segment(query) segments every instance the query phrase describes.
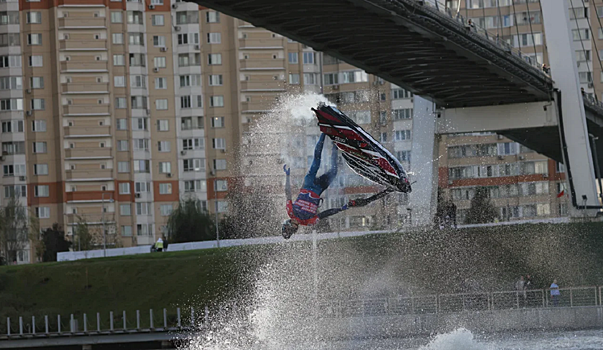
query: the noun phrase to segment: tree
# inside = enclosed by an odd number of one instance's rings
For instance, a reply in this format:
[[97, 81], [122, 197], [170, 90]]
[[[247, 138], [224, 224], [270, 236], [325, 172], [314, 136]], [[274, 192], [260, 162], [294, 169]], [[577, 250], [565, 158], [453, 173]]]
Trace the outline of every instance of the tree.
[[466, 215], [465, 220], [465, 224], [473, 224], [493, 222], [498, 216], [497, 210], [496, 209], [488, 197], [487, 189], [482, 187], [483, 188], [477, 188], [474, 196], [471, 201], [471, 205]]
[[170, 243], [174, 243], [211, 240], [215, 240], [215, 224], [208, 212], [202, 208], [199, 200], [193, 198], [180, 201], [178, 208], [170, 214], [167, 225], [168, 239]]
[[74, 249], [79, 251], [86, 250], [90, 250], [94, 249], [96, 245], [95, 242], [95, 236], [91, 231], [88, 223], [81, 218], [77, 218], [79, 219], [74, 231], [74, 245], [73, 243]]
[[10, 263], [17, 260], [17, 252], [24, 249], [28, 246], [29, 240], [29, 220], [27, 209], [19, 202], [19, 197], [14, 195], [9, 198], [7, 205], [0, 210], [0, 251], [5, 258], [6, 262]]
[[72, 243], [66, 240], [64, 232], [60, 226], [56, 223], [49, 228], [42, 232], [42, 239], [44, 250], [43, 249], [42, 261], [44, 262], [57, 261], [57, 252], [63, 252], [68, 251]]

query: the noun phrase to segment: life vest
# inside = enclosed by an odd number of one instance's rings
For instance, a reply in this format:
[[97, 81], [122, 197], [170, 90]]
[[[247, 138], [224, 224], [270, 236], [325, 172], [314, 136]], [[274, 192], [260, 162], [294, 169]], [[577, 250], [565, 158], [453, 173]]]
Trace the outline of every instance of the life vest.
[[319, 220], [317, 215], [320, 204], [322, 200], [319, 195], [312, 191], [304, 189], [302, 189], [294, 203], [290, 199], [287, 203], [287, 212], [290, 218], [302, 225], [308, 226], [316, 224]]

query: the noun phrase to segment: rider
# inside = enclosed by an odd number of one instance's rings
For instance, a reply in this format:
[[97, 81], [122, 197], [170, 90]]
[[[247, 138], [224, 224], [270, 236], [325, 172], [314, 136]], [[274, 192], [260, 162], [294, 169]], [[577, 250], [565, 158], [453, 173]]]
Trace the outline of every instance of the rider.
[[283, 169], [286, 174], [286, 183], [287, 211], [290, 218], [284, 221], [282, 227], [282, 235], [286, 240], [297, 231], [299, 225], [309, 226], [317, 224], [318, 220], [322, 219], [353, 207], [363, 206], [386, 195], [392, 190], [386, 190], [370, 197], [365, 199], [352, 200], [347, 204], [340, 208], [334, 208], [318, 213], [318, 209], [323, 199], [319, 196], [326, 190], [337, 175], [337, 147], [334, 142], [331, 157], [331, 169], [320, 177], [316, 177], [318, 171], [320, 167], [321, 155], [326, 135], [322, 133], [315, 148], [314, 159], [307, 175], [305, 176], [302, 188], [295, 202], [292, 201], [292, 197], [290, 181], [290, 169], [284, 164]]

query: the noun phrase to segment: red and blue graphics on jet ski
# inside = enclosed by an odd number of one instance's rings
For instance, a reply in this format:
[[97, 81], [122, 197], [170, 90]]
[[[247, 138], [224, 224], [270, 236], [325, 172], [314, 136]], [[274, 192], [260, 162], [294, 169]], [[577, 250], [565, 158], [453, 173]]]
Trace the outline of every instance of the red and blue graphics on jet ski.
[[400, 162], [384, 147], [350, 118], [336, 108], [320, 104], [317, 109], [312, 109], [316, 114], [321, 132], [329, 136], [341, 151], [343, 157], [354, 172], [376, 183], [387, 187], [393, 190], [406, 193], [411, 192], [411, 186], [406, 173]]

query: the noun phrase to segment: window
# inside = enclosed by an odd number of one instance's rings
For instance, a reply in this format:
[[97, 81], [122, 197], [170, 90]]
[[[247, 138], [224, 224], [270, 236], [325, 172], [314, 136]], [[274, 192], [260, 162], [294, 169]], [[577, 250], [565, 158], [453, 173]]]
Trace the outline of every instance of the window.
[[119, 162], [118, 163], [118, 173], [129, 173], [130, 171], [130, 163], [126, 161], [121, 161]]
[[130, 84], [132, 88], [146, 88], [146, 81], [145, 76], [139, 75], [132, 75], [130, 78]]
[[182, 140], [183, 150], [200, 150], [204, 149], [204, 138], [192, 138], [190, 139], [184, 139]]
[[[588, 8], [584, 7], [577, 7], [571, 8], [570, 6], [569, 10], [569, 14], [570, 20], [579, 19], [588, 17]], [[597, 8], [598, 12], [599, 8]], [[599, 17], [601, 17], [600, 15], [599, 13]]]
[[167, 78], [163, 77], [157, 77], [159, 78], [155, 78], [155, 89], [167, 89]]
[[206, 14], [206, 22], [209, 23], [219, 23], [220, 19], [219, 12], [213, 11], [208, 11]]
[[3, 170], [4, 176], [9, 176], [7, 177], [26, 175], [26, 168], [25, 164], [8, 164], [10, 165], [5, 165], [3, 166]]
[[213, 107], [223, 107], [224, 105], [224, 100], [223, 96], [211, 96], [210, 99], [210, 106]]
[[289, 52], [288, 55], [288, 62], [291, 64], [297, 64], [299, 62], [298, 59], [298, 53], [296, 52]]
[[156, 47], [165, 47], [165, 36], [153, 36], [153, 45]]
[[203, 129], [204, 127], [203, 117], [182, 117], [181, 120], [181, 130]]
[[151, 215], [150, 210], [149, 212], [150, 203], [143, 202], [145, 203], [136, 203], [136, 214], [138, 215], [142, 215], [146, 216]]
[[186, 172], [194, 172], [205, 171], [205, 160], [203, 159], [184, 159], [183, 162], [183, 171]]
[[125, 87], [125, 77], [123, 76], [114, 76], [114, 86], [117, 87]]
[[124, 66], [125, 64], [125, 59], [124, 55], [113, 55], [113, 65], [116, 66]]
[[289, 74], [289, 83], [292, 84], [300, 84], [300, 75], [298, 74]]
[[156, 110], [167, 110], [168, 108], [168, 100], [166, 99], [157, 99], [155, 102], [156, 106]]
[[121, 11], [112, 11], [111, 14], [111, 23], [122, 23], [123, 21], [123, 12]]
[[20, 34], [16, 33], [14, 34], [10, 33], [12, 34], [0, 34], [0, 47], [15, 46], [20, 46]]
[[314, 73], [305, 73], [303, 74], [304, 78], [304, 84], [309, 85], [314, 85], [317, 83], [316, 74]]
[[151, 183], [149, 182], [136, 182], [135, 185], [135, 192], [138, 193], [145, 193], [143, 192], [150, 193], [151, 191]]
[[209, 86], [219, 86], [223, 85], [223, 79], [221, 74], [219, 75], [209, 75]]
[[411, 140], [411, 130], [398, 130], [394, 132], [395, 136], [395, 141]]
[[224, 159], [214, 159], [214, 169], [217, 170], [226, 170], [227, 166], [227, 161]]
[[182, 109], [191, 108], [191, 97], [189, 96], [181, 96], [180, 101], [181, 99], [181, 107]]
[[169, 120], [158, 120], [157, 125], [157, 130], [160, 131], [169, 131]]
[[34, 110], [44, 110], [45, 108], [45, 100], [43, 99], [32, 99], [31, 102], [31, 109]]
[[160, 207], [160, 212], [161, 216], [170, 216], [173, 210], [173, 205], [171, 204], [161, 204]]
[[184, 181], [184, 191], [187, 192], [195, 192], [199, 191], [206, 192], [206, 181], [204, 180], [190, 180], [188, 181]]
[[16, 120], [14, 121], [5, 121], [1, 123], [2, 133], [4, 133], [23, 132], [23, 121]]
[[200, 79], [201, 76], [197, 74], [192, 74], [194, 75], [184, 75], [180, 76], [180, 87], [200, 86], [201, 78]]
[[117, 119], [117, 130], [127, 130], [127, 119]]
[[125, 216], [131, 216], [131, 205], [129, 204], [120, 204], [120, 215]]
[[147, 97], [145, 96], [131, 96], [131, 108], [134, 109], [147, 109], [148, 104], [147, 101]]
[[30, 87], [33, 89], [43, 89], [44, 87], [44, 81], [43, 77], [31, 77], [30, 82]]
[[573, 29], [572, 32], [573, 40], [575, 41], [586, 40], [590, 40], [590, 31], [587, 29]]
[[46, 130], [46, 121], [44, 120], [36, 120], [32, 121], [32, 131], [35, 132], [45, 132]]
[[149, 139], [133, 139], [133, 145], [134, 145], [133, 149], [136, 151], [149, 151]]
[[34, 164], [34, 174], [37, 175], [48, 175], [48, 165], [46, 164]]
[[216, 149], [225, 149], [225, 139], [223, 138], [213, 138], [212, 140], [213, 148]]
[[139, 173], [149, 173], [150, 171], [150, 161], [148, 160], [134, 160], [134, 172]]
[[171, 173], [171, 162], [159, 162], [159, 173], [165, 173], [163, 174]]
[[367, 82], [368, 80], [368, 75], [366, 72], [359, 70], [355, 71], [349, 71], [341, 72], [339, 76], [339, 79], [340, 83], [348, 83], [363, 82]]
[[327, 85], [333, 85], [338, 84], [338, 74], [336, 73], [331, 73], [327, 74], [324, 74], [324, 84]]
[[199, 34], [197, 33], [185, 33], [181, 34], [178, 34], [177, 39], [178, 45], [191, 45], [195, 44], [198, 45], [199, 43]]
[[32, 67], [42, 67], [43, 65], [43, 56], [39, 55], [32, 55], [34, 56], [29, 56], [29, 66]]
[[169, 141], [158, 141], [158, 151], [161, 152], [170, 152], [171, 148], [171, 142]]
[[125, 97], [116, 97], [115, 100], [115, 107], [118, 109], [123, 109], [127, 108], [127, 101]]
[[123, 225], [125, 226], [121, 226], [121, 232], [122, 236], [124, 236], [128, 237], [132, 236], [132, 226], [128, 225]]
[[164, 15], [152, 15], [151, 17], [153, 27], [154, 26], [163, 26], [164, 24]]
[[170, 183], [160, 183], [159, 186], [159, 193], [162, 194], [171, 194], [172, 192], [172, 184]]
[[23, 99], [0, 99], [0, 110], [2, 111], [19, 110], [23, 110]]
[[48, 207], [36, 207], [36, 217], [42, 219], [46, 218], [50, 218], [50, 208]]
[[216, 208], [218, 213], [224, 213], [228, 211], [228, 202], [226, 201], [217, 201], [216, 204]]
[[164, 5], [164, 0], [151, 0], [151, 2], [149, 2], [153, 5]]
[[211, 65], [221, 65], [222, 63], [222, 58], [221, 54], [217, 53], [219, 54], [208, 54], [208, 64]]
[[4, 77], [0, 77], [0, 90], [22, 90], [23, 86], [22, 81], [22, 77], [16, 77], [6, 76]]
[[223, 128], [224, 126], [224, 117], [213, 117], [212, 119], [211, 117], [212, 128]]
[[120, 151], [129, 151], [129, 142], [126, 140], [118, 140], [117, 143], [117, 150]]
[[30, 24], [40, 24], [41, 22], [41, 12], [35, 12], [31, 11], [26, 13], [26, 22]]
[[36, 185], [38, 186], [34, 186], [34, 196], [37, 197], [48, 197], [49, 195], [49, 186], [47, 185]]
[[207, 43], [212, 44], [220, 44], [221, 42], [221, 33], [207, 33]]
[[593, 82], [592, 81], [592, 76], [591, 72], [579, 72], [579, 77], [580, 83], [584, 84]]
[[392, 116], [394, 120], [411, 119], [413, 116], [413, 109], [411, 108], [409, 109], [396, 109], [392, 110]]
[[228, 187], [227, 181], [225, 180], [216, 180], [214, 183], [214, 190], [219, 192], [226, 191], [227, 191]]
[[589, 50], [577, 50], [575, 51], [576, 57], [576, 61], [580, 62], [581, 61], [590, 61], [591, 59], [591, 51]]
[[127, 14], [127, 20], [128, 24], [143, 24], [143, 20], [144, 16], [142, 12], [140, 11], [128, 11]]
[[19, 67], [21, 67], [21, 64], [22, 56], [18, 55], [14, 55], [10, 56], [0, 56], [0, 68]]
[[119, 183], [119, 194], [130, 194], [130, 183], [128, 182], [123, 182]]
[[154, 66], [157, 68], [165, 68], [166, 66], [166, 58], [164, 57], [154, 57]]
[[46, 153], [47, 151], [47, 143], [45, 142], [33, 142], [33, 146], [32, 151], [34, 153]]
[[407, 151], [398, 151], [396, 154], [397, 158], [402, 162], [411, 162], [411, 151], [409, 150], [405, 150]]
[[42, 34], [28, 34], [27, 37], [27, 44], [30, 45], [42, 45]]
[[4, 198], [19, 197], [25, 198], [27, 195], [27, 186], [23, 185], [16, 185], [14, 186], [5, 186], [4, 189]]
[[144, 47], [144, 34], [142, 33], [128, 33], [129, 43], [131, 45], [143, 45]]
[[303, 52], [303, 63], [306, 64], [315, 64], [315, 53], [313, 52]]
[[146, 65], [146, 59], [144, 54], [140, 54], [130, 53], [129, 56], [129, 60], [130, 66], [137, 67], [145, 67]]

